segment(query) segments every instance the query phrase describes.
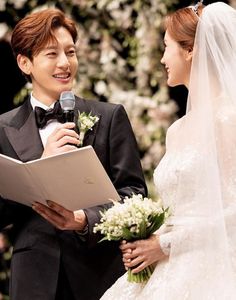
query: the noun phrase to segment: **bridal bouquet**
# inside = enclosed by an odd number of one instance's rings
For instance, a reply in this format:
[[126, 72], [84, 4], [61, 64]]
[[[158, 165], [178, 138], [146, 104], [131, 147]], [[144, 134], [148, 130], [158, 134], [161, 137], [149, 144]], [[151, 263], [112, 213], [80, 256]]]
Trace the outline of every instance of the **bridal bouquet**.
[[[154, 201], [149, 198], [144, 198], [139, 194], [129, 198], [125, 197], [123, 203], [117, 202], [113, 202], [114, 206], [104, 212], [100, 212], [101, 216], [100, 224], [95, 224], [94, 233], [101, 232], [104, 236], [101, 241], [107, 240], [109, 241], [113, 240], [118, 241], [124, 240], [129, 241], [134, 241], [140, 239], [146, 239], [160, 227], [165, 221], [168, 215], [168, 208], [164, 209], [161, 205], [160, 201]], [[154, 269], [155, 268], [151, 265], [140, 272], [134, 275], [129, 268], [128, 272], [128, 282], [144, 282], [149, 279]]]

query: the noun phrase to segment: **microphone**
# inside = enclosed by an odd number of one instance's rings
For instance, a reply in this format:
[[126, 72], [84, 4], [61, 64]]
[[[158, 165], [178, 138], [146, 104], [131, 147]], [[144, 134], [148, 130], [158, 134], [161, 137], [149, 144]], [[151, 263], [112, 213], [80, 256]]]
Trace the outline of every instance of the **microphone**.
[[60, 94], [60, 98], [59, 100], [61, 107], [63, 111], [63, 118], [64, 122], [74, 122], [74, 112], [75, 102], [75, 98], [74, 94], [70, 91], [65, 91]]
[[[74, 122], [74, 116], [75, 98], [74, 94], [70, 91], [65, 91], [60, 94], [60, 96], [59, 100], [63, 113], [63, 121], [64, 123], [69, 122]], [[77, 145], [69, 143], [67, 145], [77, 146]], [[75, 131], [77, 130], [75, 129], [74, 129]]]

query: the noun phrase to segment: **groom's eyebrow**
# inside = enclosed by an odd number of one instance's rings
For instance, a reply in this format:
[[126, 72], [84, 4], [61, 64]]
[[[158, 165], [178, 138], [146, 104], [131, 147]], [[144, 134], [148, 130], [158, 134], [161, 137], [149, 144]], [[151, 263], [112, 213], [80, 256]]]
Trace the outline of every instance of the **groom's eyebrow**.
[[[52, 44], [47, 46], [42, 49], [43, 50], [54, 50], [58, 48], [58, 45], [55, 43], [56, 44]], [[76, 49], [76, 48], [75, 44], [71, 43], [72, 44], [69, 44], [65, 47], [68, 48], [72, 48]]]

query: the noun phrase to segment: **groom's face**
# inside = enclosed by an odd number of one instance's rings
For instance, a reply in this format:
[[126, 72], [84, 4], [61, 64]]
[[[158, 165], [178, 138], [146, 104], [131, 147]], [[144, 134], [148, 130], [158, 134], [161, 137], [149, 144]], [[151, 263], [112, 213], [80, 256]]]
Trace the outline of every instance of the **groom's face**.
[[68, 30], [63, 27], [60, 27], [54, 30], [55, 41], [51, 41], [47, 43], [37, 55], [33, 56], [32, 60], [25, 57], [26, 61], [24, 68], [22, 71], [31, 77], [33, 88], [33, 96], [37, 99], [48, 105], [59, 98], [61, 91], [72, 90], [73, 81], [76, 75], [78, 63], [75, 46], [71, 35]]

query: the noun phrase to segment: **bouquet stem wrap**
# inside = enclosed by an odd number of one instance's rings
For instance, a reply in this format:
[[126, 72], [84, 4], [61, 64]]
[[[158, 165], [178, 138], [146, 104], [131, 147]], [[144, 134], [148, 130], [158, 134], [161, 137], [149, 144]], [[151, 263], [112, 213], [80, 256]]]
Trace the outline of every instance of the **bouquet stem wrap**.
[[134, 274], [132, 273], [132, 269], [128, 269], [127, 274], [128, 275], [127, 279], [129, 282], [138, 283], [142, 283], [147, 281], [151, 276], [154, 270], [154, 266], [152, 265], [150, 265], [143, 270], [138, 273]]

